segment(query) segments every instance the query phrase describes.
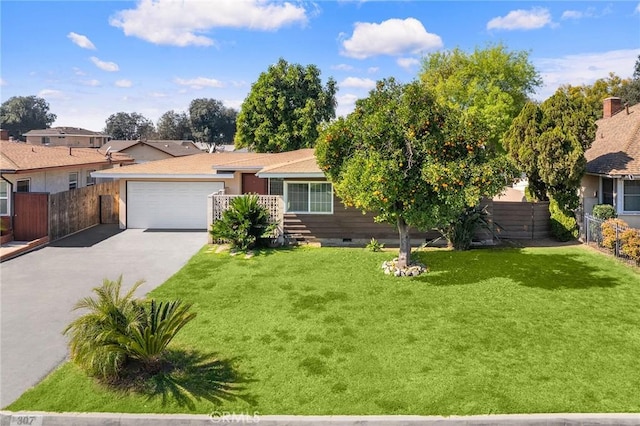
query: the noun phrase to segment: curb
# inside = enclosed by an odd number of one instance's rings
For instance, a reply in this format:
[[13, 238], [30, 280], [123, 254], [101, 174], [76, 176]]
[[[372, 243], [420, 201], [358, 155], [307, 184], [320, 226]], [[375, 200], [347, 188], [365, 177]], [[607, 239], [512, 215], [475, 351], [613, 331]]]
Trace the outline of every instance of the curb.
[[528, 414], [504, 415], [452, 416], [448, 417], [436, 416], [318, 416], [265, 416], [245, 414], [221, 413], [220, 418], [207, 415], [168, 414], [79, 413], [13, 412], [0, 410], [0, 426], [26, 425], [35, 426], [158, 426], [200, 426], [216, 424], [230, 425], [235, 424], [259, 424], [265, 426], [401, 426], [479, 426], [497, 425], [502, 426], [512, 425], [533, 426], [581, 426], [620, 425], [625, 426], [640, 425], [640, 414]]

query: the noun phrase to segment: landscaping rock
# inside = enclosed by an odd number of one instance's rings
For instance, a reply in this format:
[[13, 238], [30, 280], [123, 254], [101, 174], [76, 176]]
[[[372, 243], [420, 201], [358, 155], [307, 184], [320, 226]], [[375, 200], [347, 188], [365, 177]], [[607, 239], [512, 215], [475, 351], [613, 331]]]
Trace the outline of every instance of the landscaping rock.
[[419, 262], [413, 262], [405, 268], [398, 268], [397, 264], [399, 259], [395, 258], [394, 260], [382, 262], [382, 266], [383, 272], [388, 275], [393, 275], [397, 277], [403, 276], [407, 276], [411, 277], [418, 276], [428, 271], [427, 266]]

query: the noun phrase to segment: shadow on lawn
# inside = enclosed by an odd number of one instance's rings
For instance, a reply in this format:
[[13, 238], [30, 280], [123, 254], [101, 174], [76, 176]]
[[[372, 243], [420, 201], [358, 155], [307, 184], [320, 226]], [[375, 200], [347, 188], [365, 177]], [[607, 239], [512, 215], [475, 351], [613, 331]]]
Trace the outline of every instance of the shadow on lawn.
[[415, 257], [428, 264], [431, 272], [413, 279], [436, 285], [460, 285], [473, 284], [487, 279], [506, 278], [515, 281], [520, 285], [548, 290], [602, 288], [614, 287], [626, 283], [622, 278], [617, 278], [607, 273], [606, 269], [585, 262], [586, 258], [577, 253], [541, 253], [518, 249], [480, 249], [464, 252], [440, 251], [417, 253]]
[[216, 358], [215, 354], [181, 350], [169, 350], [159, 372], [146, 373], [137, 365], [131, 363], [114, 386], [124, 390], [132, 390], [138, 393], [145, 395], [150, 399], [161, 398], [163, 406], [174, 402], [180, 406], [185, 406], [194, 410], [196, 401], [206, 400], [218, 405], [226, 401], [242, 400], [254, 406], [255, 402], [253, 397], [245, 393], [245, 385], [253, 381], [240, 373], [234, 368], [234, 359], [221, 360]]

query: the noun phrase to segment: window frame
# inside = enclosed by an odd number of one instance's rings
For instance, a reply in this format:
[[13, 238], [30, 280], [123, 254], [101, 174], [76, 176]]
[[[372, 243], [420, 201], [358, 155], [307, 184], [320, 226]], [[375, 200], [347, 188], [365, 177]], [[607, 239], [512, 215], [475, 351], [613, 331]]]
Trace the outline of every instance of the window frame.
[[625, 210], [625, 202], [628, 197], [632, 197], [640, 199], [640, 193], [636, 194], [627, 194], [626, 189], [626, 182], [632, 182], [640, 188], [640, 180], [626, 179], [622, 179], [621, 186], [621, 192], [620, 203], [621, 203], [620, 207], [620, 211], [624, 214], [635, 214], [640, 215], [640, 210]]
[[0, 216], [9, 216], [10, 214], [10, 203], [11, 191], [9, 183], [3, 180], [0, 180], [0, 185], [4, 185], [5, 186], [4, 197], [2, 194], [1, 187], [0, 190], [0, 201], [2, 200], [6, 200], [5, 207], [6, 205], [6, 211], [3, 211], [1, 203], [0, 204]]
[[[30, 187], [31, 179], [29, 178], [25, 179], [20, 179], [16, 181], [15, 186], [16, 188], [15, 192], [26, 193], [27, 193], [31, 192]], [[27, 184], [27, 191], [20, 190], [20, 184], [24, 182], [28, 183]]]
[[[78, 181], [79, 177], [79, 173], [77, 172], [69, 172], [68, 176], [69, 180], [69, 190], [71, 190], [79, 188], [79, 183]], [[72, 179], [72, 175], [75, 175], [75, 179]]]
[[[333, 183], [326, 181], [292, 181], [284, 180], [283, 185], [285, 213], [304, 214], [332, 215], [334, 212], [334, 202]], [[311, 211], [311, 193], [312, 195], [311, 186], [313, 185], [329, 185], [330, 191], [330, 211]], [[289, 202], [289, 184], [307, 184], [307, 211], [299, 211], [289, 210], [288, 206]]]
[[92, 186], [96, 184], [96, 179], [91, 176], [91, 173], [97, 171], [95, 170], [87, 170], [86, 173], [85, 186]]

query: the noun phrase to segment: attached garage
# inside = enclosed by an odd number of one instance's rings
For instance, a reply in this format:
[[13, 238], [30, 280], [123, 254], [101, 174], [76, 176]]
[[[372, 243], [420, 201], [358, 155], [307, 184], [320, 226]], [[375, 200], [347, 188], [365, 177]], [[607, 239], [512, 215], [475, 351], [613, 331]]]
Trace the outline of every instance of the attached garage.
[[155, 181], [127, 181], [126, 187], [127, 195], [127, 228], [142, 229], [207, 229], [207, 196], [224, 188], [224, 182], [179, 182], [173, 181], [169, 182]]

